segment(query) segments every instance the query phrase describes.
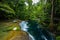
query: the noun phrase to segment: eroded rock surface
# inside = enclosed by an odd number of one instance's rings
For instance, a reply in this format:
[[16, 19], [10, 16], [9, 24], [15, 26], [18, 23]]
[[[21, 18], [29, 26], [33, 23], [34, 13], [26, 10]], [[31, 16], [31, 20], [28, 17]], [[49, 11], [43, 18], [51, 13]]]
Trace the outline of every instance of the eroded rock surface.
[[29, 40], [29, 37], [27, 33], [23, 31], [10, 31], [8, 36], [7, 36], [6, 40]]

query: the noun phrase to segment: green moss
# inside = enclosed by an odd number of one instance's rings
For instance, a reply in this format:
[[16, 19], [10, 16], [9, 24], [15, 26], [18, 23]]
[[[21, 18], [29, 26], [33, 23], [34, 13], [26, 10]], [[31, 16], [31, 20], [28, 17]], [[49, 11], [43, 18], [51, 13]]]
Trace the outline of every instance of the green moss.
[[13, 23], [15, 22], [9, 21], [4, 21], [0, 22], [0, 40], [4, 40], [4, 37], [7, 36], [9, 31], [13, 30], [14, 27], [18, 27], [17, 28], [16, 30], [20, 30], [19, 23], [20, 22]]
[[59, 36], [55, 38], [57, 39], [55, 40], [60, 40], [60, 36]]

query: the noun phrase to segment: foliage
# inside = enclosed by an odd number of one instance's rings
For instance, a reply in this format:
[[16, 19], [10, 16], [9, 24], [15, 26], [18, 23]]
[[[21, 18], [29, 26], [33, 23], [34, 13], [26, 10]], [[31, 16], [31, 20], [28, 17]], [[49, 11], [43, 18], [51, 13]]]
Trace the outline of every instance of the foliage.
[[0, 10], [4, 11], [8, 13], [15, 13], [13, 9], [9, 7], [9, 5], [4, 4], [0, 3]]
[[[16, 14], [15, 13], [14, 11], [9, 5], [0, 3], [0, 11], [1, 13], [0, 14], [2, 15], [2, 19], [4, 15], [5, 19], [6, 18], [14, 17], [12, 16]], [[9, 14], [10, 14], [10, 15], [9, 16]], [[12, 15], [11, 16], [11, 14], [12, 14]]]
[[[54, 30], [60, 30], [60, 0], [55, 0], [54, 3], [54, 16], [55, 20], [54, 18], [54, 23], [56, 27], [56, 29]], [[58, 26], [56, 26], [56, 25], [57, 25]]]
[[[27, 7], [24, 0], [16, 0], [18, 1], [14, 0], [13, 1], [11, 0], [3, 0], [5, 1], [1, 1], [4, 2], [4, 3], [9, 5], [6, 5], [10, 7], [6, 7], [5, 11], [7, 12], [6, 9], [12, 10], [10, 11], [13, 13], [15, 13], [15, 17], [21, 19], [26, 20], [30, 19], [31, 20], [38, 20], [36, 21], [40, 20], [38, 21], [43, 22], [46, 18], [47, 13], [44, 12], [44, 9], [46, 4], [42, 3], [46, 1], [42, 0], [44, 1], [40, 0], [42, 1], [37, 3], [38, 4], [33, 4], [32, 6], [32, 0], [25, 1], [29, 4], [28, 5]], [[2, 8], [1, 10], [3, 10]], [[26, 10], [26, 8], [27, 8], [27, 9]], [[8, 10], [8, 12], [9, 12], [9, 11]], [[13, 17], [13, 16], [12, 15], [12, 17]]]
[[[51, 0], [41, 0], [38, 3], [32, 4], [33, 3], [32, 0], [27, 0], [27, 1], [24, 0], [3, 0], [0, 2], [0, 11], [1, 12], [0, 15], [2, 15], [2, 16], [0, 16], [2, 18], [4, 19], [3, 17], [10, 19], [10, 18], [16, 18], [16, 19], [18, 18], [18, 19], [20, 19], [20, 20], [29, 20], [30, 19], [30, 20], [36, 20], [37, 22], [42, 23], [44, 26], [48, 26], [50, 22], [50, 17], [51, 17], [51, 6], [53, 5], [51, 4]], [[56, 0], [54, 1], [54, 7], [55, 9], [54, 9], [54, 14], [55, 14], [56, 11], [56, 14], [58, 14], [59, 15], [60, 14], [59, 9], [60, 9], [60, 5], [59, 4], [60, 4], [60, 0]], [[25, 1], [28, 5], [25, 4]], [[55, 16], [55, 15], [54, 15]]]
[[[33, 3], [32, 0], [26, 0], [28, 1], [24, 0], [4, 0], [0, 1], [0, 19], [14, 19], [27, 20], [32, 20], [36, 21], [41, 24], [45, 27], [48, 27], [50, 22], [51, 16], [51, 11], [52, 5], [51, 1], [53, 0], [40, 0], [38, 3], [32, 4]], [[54, 11], [53, 10], [54, 14], [53, 13], [54, 18], [52, 20], [54, 21], [55, 31], [56, 29], [59, 30], [60, 28], [60, 0], [54, 0], [54, 6], [53, 4], [54, 8], [53, 7]], [[27, 6], [25, 3], [25, 2], [28, 4]], [[57, 27], [58, 24], [58, 29]], [[55, 18], [56, 18], [56, 19], [55, 20]], [[58, 21], [58, 19], [59, 19], [59, 20]], [[59, 22], [56, 22], [57, 21]], [[57, 25], [56, 26], [56, 24], [57, 24]], [[8, 29], [9, 31], [9, 28]], [[11, 27], [11, 29], [12, 29], [12, 28]]]
[[[15, 1], [12, 1], [12, 0], [6, 0], [1, 2], [1, 3], [4, 2], [4, 4], [1, 4], [2, 7], [4, 7], [4, 8], [0, 8], [1, 10], [4, 10], [6, 14], [5, 15], [7, 14], [7, 18], [9, 18], [9, 16], [13, 18], [22, 18], [22, 16], [25, 16], [21, 14], [24, 14], [24, 9], [26, 9], [24, 8], [25, 6], [24, 6], [24, 1], [20, 1], [20, 0], [17, 1], [15, 0]], [[9, 14], [12, 13], [12, 15]], [[7, 13], [9, 13], [8, 15]], [[4, 15], [2, 16], [3, 17]], [[13, 14], [15, 14], [13, 15]], [[7, 9], [7, 10], [6, 10]]]
[[46, 1], [41, 1], [40, 3], [40, 0], [37, 4], [33, 4], [33, 6], [31, 1], [26, 3], [30, 4], [28, 5], [28, 9], [26, 10], [28, 10], [26, 14], [28, 14], [27, 17], [28, 15], [28, 19], [33, 20], [37, 20], [38, 22], [42, 22], [46, 19], [47, 15], [46, 17], [47, 13], [44, 12], [44, 9], [46, 4], [44, 4], [42, 3]]
[[60, 40], [60, 36], [59, 36], [55, 38], [57, 39], [55, 40]]

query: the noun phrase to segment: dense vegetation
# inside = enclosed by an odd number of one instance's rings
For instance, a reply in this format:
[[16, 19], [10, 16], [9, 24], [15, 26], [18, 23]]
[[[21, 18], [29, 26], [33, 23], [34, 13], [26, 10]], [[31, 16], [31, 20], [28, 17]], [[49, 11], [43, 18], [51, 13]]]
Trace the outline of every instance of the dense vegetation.
[[14, 19], [27, 20], [34, 20], [41, 24], [46, 28], [55, 34], [60, 35], [60, 9], [59, 11], [60, 7], [60, 0], [40, 0], [39, 2], [35, 3], [31, 0], [1, 0], [0, 3], [0, 19], [3, 20], [9, 20]]

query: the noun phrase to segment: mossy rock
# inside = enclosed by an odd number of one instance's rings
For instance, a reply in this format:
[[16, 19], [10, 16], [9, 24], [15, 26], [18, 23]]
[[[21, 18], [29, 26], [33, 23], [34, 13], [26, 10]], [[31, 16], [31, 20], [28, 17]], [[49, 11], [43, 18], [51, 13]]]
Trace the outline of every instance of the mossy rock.
[[29, 37], [27, 33], [23, 31], [10, 31], [7, 36], [7, 37], [4, 38], [7, 40], [29, 40]]
[[59, 36], [55, 38], [57, 39], [55, 40], [60, 40], [60, 36]]

